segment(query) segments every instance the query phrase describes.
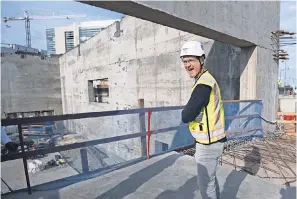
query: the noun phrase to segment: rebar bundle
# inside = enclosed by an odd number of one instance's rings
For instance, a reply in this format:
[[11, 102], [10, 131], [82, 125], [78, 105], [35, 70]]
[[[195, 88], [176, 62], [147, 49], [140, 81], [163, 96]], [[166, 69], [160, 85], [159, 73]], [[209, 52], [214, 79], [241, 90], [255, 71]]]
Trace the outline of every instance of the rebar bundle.
[[[251, 139], [228, 141], [225, 145], [223, 154], [220, 159], [220, 165], [232, 167], [236, 170], [245, 172], [250, 175], [254, 175], [264, 179], [271, 180], [279, 184], [290, 186], [296, 182], [296, 175], [295, 171], [296, 163], [296, 142], [295, 137], [293, 138], [288, 136], [283, 132], [273, 132], [269, 133], [264, 133], [264, 138], [255, 138]], [[195, 147], [191, 148], [180, 151], [180, 153], [187, 155], [194, 156], [195, 152]]]
[[296, 45], [296, 36], [295, 38], [296, 33], [283, 30], [278, 30], [273, 32], [272, 33], [271, 38], [272, 42], [273, 50], [274, 48], [274, 53], [273, 55], [275, 60], [287, 60], [289, 59], [289, 55], [288, 52], [282, 49], [279, 48], [290, 45]]

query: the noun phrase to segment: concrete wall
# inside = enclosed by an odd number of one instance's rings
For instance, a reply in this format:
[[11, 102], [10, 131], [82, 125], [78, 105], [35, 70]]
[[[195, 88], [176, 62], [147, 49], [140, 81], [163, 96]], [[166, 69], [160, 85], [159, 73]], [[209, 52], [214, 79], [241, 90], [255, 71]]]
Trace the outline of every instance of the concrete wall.
[[61, 95], [61, 88], [58, 58], [46, 58], [43, 60], [38, 56], [27, 55], [23, 59], [20, 55], [12, 54], [5, 54], [1, 59], [1, 117], [4, 118], [4, 112], [8, 113], [15, 112], [26, 112], [48, 110], [54, 110], [55, 114], [62, 114]]
[[[164, 25], [198, 35], [202, 36], [236, 46], [242, 47], [241, 56], [242, 60], [240, 61], [243, 67], [241, 67], [241, 80], [240, 84], [241, 90], [241, 99], [262, 99], [264, 104], [263, 115], [266, 118], [273, 121], [275, 119], [277, 92], [275, 89], [276, 85], [278, 63], [273, 61], [272, 52], [273, 51], [270, 38], [271, 32], [279, 29], [280, 25], [280, 1], [233, 1], [225, 2], [221, 1], [177, 2], [179, 1], [172, 2], [166, 1], [162, 2], [156, 1], [130, 1], [126, 2], [82, 1], [84, 3], [112, 10]], [[273, 131], [276, 126], [264, 124], [266, 130]], [[273, 74], [269, 77], [267, 74]]]
[[[112, 25], [80, 46], [67, 53], [60, 58], [63, 114], [73, 113], [138, 108], [138, 99], [144, 99], [144, 107], [185, 105], [190, 95], [190, 91], [194, 81], [189, 78], [183, 67], [179, 54], [182, 44], [188, 40], [200, 40], [204, 45], [207, 57], [206, 66], [213, 74], [221, 86], [222, 94], [224, 99], [239, 99], [240, 77], [241, 73], [240, 62], [240, 48], [239, 48], [157, 24], [132, 17], [124, 17], [120, 23], [121, 37], [113, 37], [116, 30], [116, 24]], [[78, 120], [66, 122], [66, 126], [76, 133], [84, 134], [90, 139], [109, 137], [117, 135], [140, 132], [138, 114], [129, 116], [119, 116], [103, 118]], [[88, 80], [100, 79], [109, 78], [109, 104], [104, 104], [89, 102], [88, 91]], [[153, 114], [152, 123], [154, 129], [170, 127], [178, 125], [180, 121], [180, 111], [174, 111], [161, 114]], [[186, 127], [176, 132], [166, 133], [166, 136], [162, 135], [155, 136], [152, 140], [152, 148], [154, 149], [155, 140], [159, 138], [170, 146], [177, 144], [187, 143], [192, 139]], [[115, 144], [109, 145], [110, 149], [117, 151], [120, 156], [126, 159], [132, 158], [132, 150], [134, 154], [140, 154], [140, 145], [139, 138]]]

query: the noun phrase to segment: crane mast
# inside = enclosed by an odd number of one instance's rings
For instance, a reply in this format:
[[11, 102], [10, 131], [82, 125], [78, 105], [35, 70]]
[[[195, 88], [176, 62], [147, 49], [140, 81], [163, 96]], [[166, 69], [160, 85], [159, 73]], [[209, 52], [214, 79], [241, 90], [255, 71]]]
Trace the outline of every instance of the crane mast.
[[30, 25], [30, 21], [29, 16], [27, 10], [24, 11], [25, 15], [25, 25], [26, 37], [26, 41], [27, 47], [31, 47], [31, 40]]

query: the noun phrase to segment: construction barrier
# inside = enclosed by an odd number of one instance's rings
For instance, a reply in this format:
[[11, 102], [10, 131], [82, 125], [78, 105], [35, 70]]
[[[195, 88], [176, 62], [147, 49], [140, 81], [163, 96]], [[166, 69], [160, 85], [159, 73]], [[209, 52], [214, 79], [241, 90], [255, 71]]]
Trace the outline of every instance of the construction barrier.
[[[35, 156], [66, 151], [77, 149], [91, 148], [91, 151], [100, 155], [103, 151], [97, 150], [98, 145], [103, 145], [110, 149], [115, 149], [117, 153], [121, 154], [126, 153], [124, 159], [127, 162], [139, 161], [156, 155], [190, 146], [192, 146], [195, 142], [188, 129], [188, 124], [181, 123], [181, 112], [185, 106], [177, 106], [173, 107], [163, 107], [145, 108], [126, 110], [121, 110], [60, 115], [26, 118], [6, 119], [2, 120], [2, 126], [6, 126], [17, 125], [22, 152], [18, 153], [4, 155], [1, 159], [2, 162], [18, 159], [23, 159], [24, 169], [26, 178], [28, 194], [31, 194], [31, 188], [27, 159]], [[250, 138], [255, 136], [260, 137], [264, 134], [262, 133], [261, 118], [262, 104], [261, 100], [246, 100], [244, 101], [228, 101], [224, 102], [226, 125], [226, 131], [228, 140], [232, 140]], [[25, 151], [23, 125], [34, 126], [34, 124], [38, 124], [46, 122], [57, 123], [63, 121], [64, 128], [75, 134], [86, 134], [90, 137], [86, 140], [71, 142], [66, 142], [62, 145], [38, 150], [33, 150]], [[85, 161], [83, 171], [89, 173], [88, 165]], [[92, 176], [96, 176], [95, 171], [102, 170], [102, 168], [97, 168], [92, 171]], [[83, 179], [82, 175], [74, 177], [77, 179]], [[82, 157], [81, 160], [89, 161], [87, 157]], [[81, 154], [87, 154], [86, 151], [81, 151]], [[108, 166], [112, 169], [120, 167], [112, 167]], [[85, 125], [93, 126], [91, 128]], [[70, 135], [72, 141], [74, 140]]]
[[224, 101], [225, 119], [225, 129], [227, 136], [227, 140], [235, 140], [246, 139], [254, 137], [263, 137], [261, 112], [262, 112], [263, 105], [261, 100], [240, 100], [236, 101], [235, 100], [231, 101]]
[[[160, 154], [175, 148], [193, 144], [195, 141], [191, 135], [187, 124], [181, 122], [181, 114], [184, 107], [183, 106], [177, 107], [173, 110], [155, 110], [154, 108], [150, 109], [150, 115], [148, 123], [148, 128], [150, 129], [148, 137], [149, 142], [148, 146], [149, 151], [148, 154]], [[247, 139], [254, 137], [263, 137], [262, 125], [261, 120], [262, 120], [261, 115], [263, 105], [261, 100], [232, 100], [223, 102], [225, 117], [225, 130], [228, 142], [229, 141]]]

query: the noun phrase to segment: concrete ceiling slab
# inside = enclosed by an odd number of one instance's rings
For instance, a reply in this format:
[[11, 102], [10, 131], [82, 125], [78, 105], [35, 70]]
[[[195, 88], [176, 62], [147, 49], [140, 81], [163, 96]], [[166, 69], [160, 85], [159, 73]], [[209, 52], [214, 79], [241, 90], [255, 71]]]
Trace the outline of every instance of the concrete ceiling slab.
[[[223, 21], [220, 26], [215, 24], [219, 21], [219, 14], [220, 14], [230, 8], [224, 6], [222, 11], [219, 10], [220, 6], [219, 4], [207, 4], [207, 2], [170, 2], [166, 1], [162, 2], [150, 1], [152, 2], [128, 1], [77, 1], [79, 2], [106, 9], [118, 12], [163, 25], [212, 39], [236, 46], [241, 47], [247, 47], [256, 45], [256, 41], [251, 38], [249, 42], [247, 38], [241, 37], [241, 32], [238, 34], [232, 34], [242, 30], [241, 26], [235, 26], [228, 29], [223, 27], [225, 23], [229, 22]], [[229, 16], [226, 12], [222, 18]], [[241, 5], [238, 5], [238, 9], [241, 9]], [[211, 9], [215, 9], [217, 11], [211, 11]], [[230, 30], [235, 27], [234, 31]], [[240, 30], [235, 30], [237, 28]]]

